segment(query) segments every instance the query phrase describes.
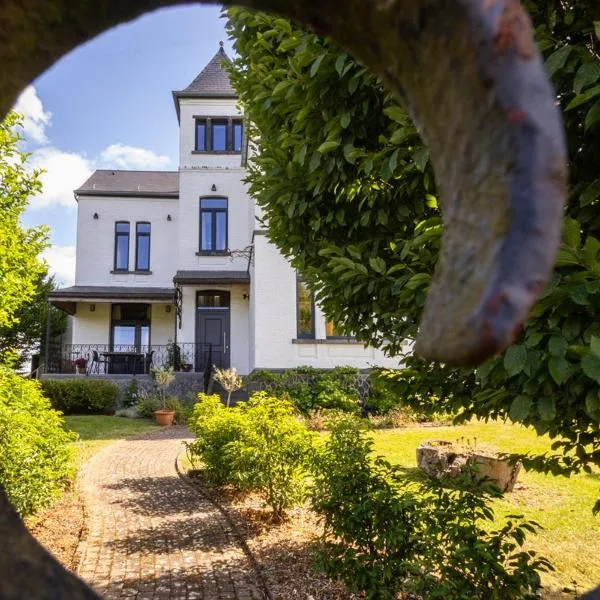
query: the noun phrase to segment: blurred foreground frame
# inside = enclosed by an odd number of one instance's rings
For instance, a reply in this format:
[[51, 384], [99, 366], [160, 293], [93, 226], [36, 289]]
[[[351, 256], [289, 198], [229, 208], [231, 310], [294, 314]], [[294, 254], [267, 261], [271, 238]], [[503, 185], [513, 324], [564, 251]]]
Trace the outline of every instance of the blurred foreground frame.
[[[415, 350], [425, 358], [456, 365], [476, 365], [502, 350], [516, 338], [530, 309], [551, 274], [560, 237], [567, 178], [565, 142], [559, 109], [533, 38], [530, 20], [518, 0], [344, 0], [242, 0], [232, 4], [279, 14], [296, 20], [347, 48], [356, 59], [374, 71], [409, 111], [428, 147], [440, 194], [444, 225], [442, 249], [423, 315]], [[0, 109], [4, 117], [21, 91], [67, 52], [112, 27], [158, 8], [193, 3], [174, 0], [0, 0]], [[0, 489], [0, 599], [96, 598], [95, 594], [65, 570], [28, 535]]]

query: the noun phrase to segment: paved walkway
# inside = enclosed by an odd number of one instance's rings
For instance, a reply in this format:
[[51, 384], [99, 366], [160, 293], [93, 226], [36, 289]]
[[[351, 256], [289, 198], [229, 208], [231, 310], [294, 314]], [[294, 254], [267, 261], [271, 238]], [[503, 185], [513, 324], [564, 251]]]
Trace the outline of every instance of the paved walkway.
[[253, 567], [237, 540], [227, 519], [207, 500], [177, 476], [175, 462], [183, 440], [189, 438], [189, 432], [181, 427], [157, 431], [135, 440], [119, 441], [107, 447], [91, 458], [81, 471], [79, 482], [85, 501], [87, 533], [80, 545], [78, 574], [95, 588], [104, 598], [153, 599], [256, 600], [264, 598], [263, 589]]

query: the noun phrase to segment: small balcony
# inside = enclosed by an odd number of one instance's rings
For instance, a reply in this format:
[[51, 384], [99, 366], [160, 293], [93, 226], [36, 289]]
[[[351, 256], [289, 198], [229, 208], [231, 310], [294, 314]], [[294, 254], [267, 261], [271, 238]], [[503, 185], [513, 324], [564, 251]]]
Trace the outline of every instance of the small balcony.
[[131, 345], [88, 344], [67, 344], [50, 346], [44, 372], [54, 374], [67, 374], [84, 373], [88, 375], [118, 375], [149, 374], [152, 368], [172, 368], [176, 371], [204, 373], [212, 367], [212, 344], [182, 343], [171, 344], [142, 347]]

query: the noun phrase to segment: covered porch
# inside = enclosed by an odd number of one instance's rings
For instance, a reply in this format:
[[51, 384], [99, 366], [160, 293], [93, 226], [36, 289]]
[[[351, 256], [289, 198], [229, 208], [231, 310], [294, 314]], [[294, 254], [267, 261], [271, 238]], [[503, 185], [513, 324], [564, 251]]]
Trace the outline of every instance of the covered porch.
[[90, 375], [147, 374], [154, 367], [170, 367], [179, 371], [203, 372], [211, 360], [212, 348], [208, 345], [187, 342], [182, 344], [177, 342], [178, 320], [181, 313], [175, 288], [160, 288], [101, 286], [75, 286], [54, 291], [50, 296], [51, 304], [72, 316], [72, 330], [70, 338], [48, 346], [43, 360], [46, 373], [69, 373], [84, 372]]

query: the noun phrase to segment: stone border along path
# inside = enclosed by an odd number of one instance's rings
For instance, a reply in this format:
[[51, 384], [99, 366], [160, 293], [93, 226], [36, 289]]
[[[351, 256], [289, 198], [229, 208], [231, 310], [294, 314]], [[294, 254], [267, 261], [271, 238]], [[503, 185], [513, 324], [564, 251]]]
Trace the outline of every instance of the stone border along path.
[[85, 504], [86, 531], [78, 549], [78, 575], [91, 585], [106, 599], [261, 600], [271, 598], [252, 556], [226, 515], [177, 473], [175, 464], [184, 440], [190, 440], [190, 434], [184, 427], [172, 427], [111, 444], [92, 457], [81, 469], [78, 482]]

